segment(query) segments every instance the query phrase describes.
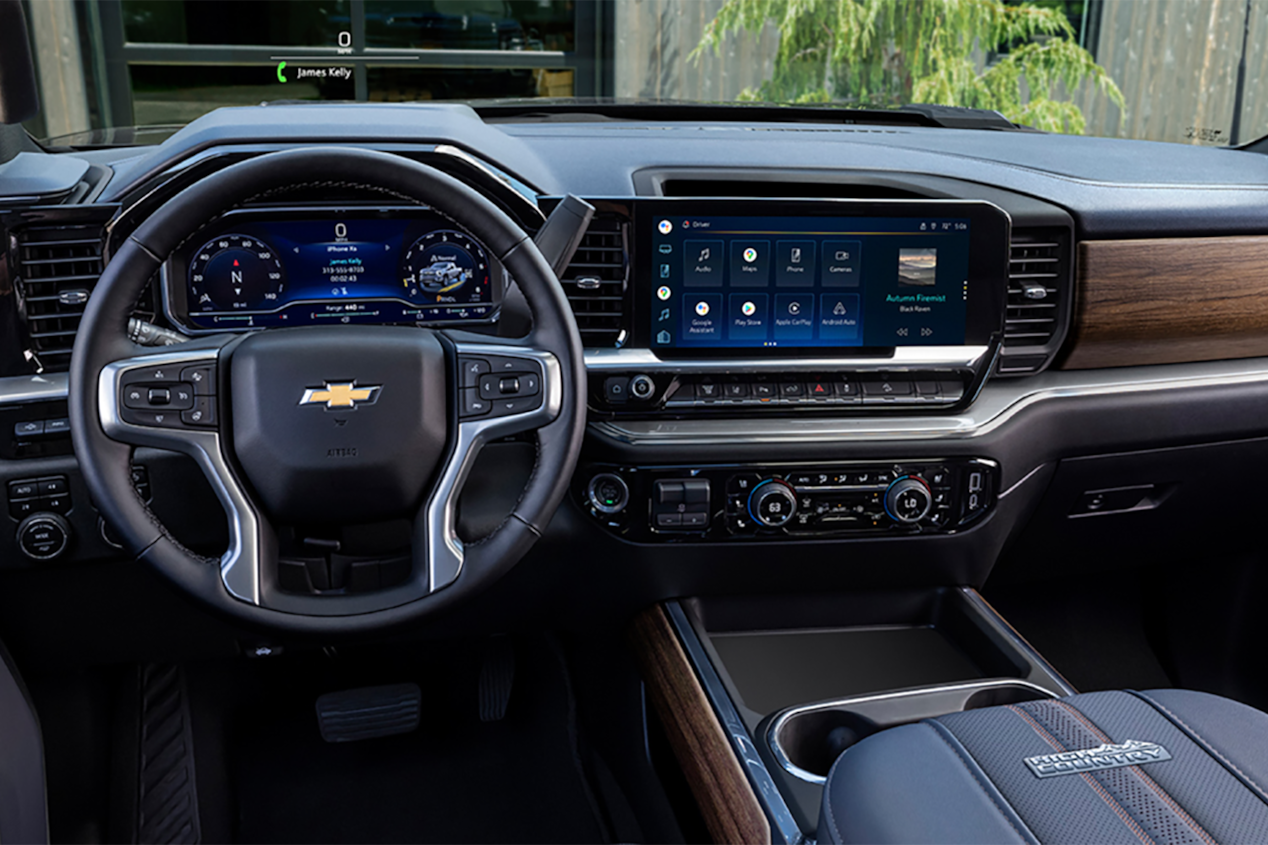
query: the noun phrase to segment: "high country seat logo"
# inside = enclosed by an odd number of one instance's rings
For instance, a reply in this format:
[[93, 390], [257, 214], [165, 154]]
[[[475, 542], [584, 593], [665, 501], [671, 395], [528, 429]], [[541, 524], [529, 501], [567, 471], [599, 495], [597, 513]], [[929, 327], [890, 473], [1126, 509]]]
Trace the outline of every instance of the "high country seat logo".
[[1128, 740], [1118, 744], [1104, 744], [1098, 747], [1024, 758], [1024, 762], [1038, 778], [1042, 778], [1165, 761], [1171, 759], [1170, 753], [1162, 746], [1156, 743], [1136, 740]]

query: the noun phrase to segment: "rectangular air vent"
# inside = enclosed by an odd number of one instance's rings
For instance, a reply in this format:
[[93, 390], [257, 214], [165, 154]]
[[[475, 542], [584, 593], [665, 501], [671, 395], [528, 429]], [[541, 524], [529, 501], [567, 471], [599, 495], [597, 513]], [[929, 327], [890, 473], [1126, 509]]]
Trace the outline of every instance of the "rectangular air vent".
[[22, 294], [31, 346], [47, 371], [67, 370], [76, 331], [86, 303], [102, 271], [102, 229], [98, 226], [60, 226], [56, 227], [30, 227], [17, 233], [17, 269], [19, 288]]
[[576, 318], [584, 347], [621, 347], [628, 339], [629, 334], [626, 322], [628, 286], [628, 227], [622, 220], [616, 217], [595, 215], [580, 245], [561, 277], [561, 281]]
[[1046, 365], [1060, 342], [1068, 309], [1069, 269], [1069, 232], [1062, 229], [1016, 229], [1012, 236], [1003, 350], [998, 369], [999, 374], [1019, 375], [1036, 372]]

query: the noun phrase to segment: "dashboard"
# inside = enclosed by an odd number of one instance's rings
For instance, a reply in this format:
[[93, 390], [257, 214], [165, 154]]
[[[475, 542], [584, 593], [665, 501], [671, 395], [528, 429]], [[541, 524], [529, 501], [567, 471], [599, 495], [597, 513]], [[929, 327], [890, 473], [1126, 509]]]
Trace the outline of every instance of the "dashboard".
[[177, 326], [192, 334], [335, 323], [432, 325], [486, 323], [496, 320], [504, 283], [504, 271], [477, 240], [434, 212], [414, 208], [363, 210], [332, 208], [242, 210], [226, 214], [178, 249], [165, 266], [163, 290], [166, 313]]
[[[0, 203], [11, 277], [23, 301], [1, 316], [0, 359], [10, 401], [0, 402], [0, 469], [51, 492], [29, 507], [68, 507], [75, 559], [110, 559], [68, 447], [63, 397], [77, 316], [95, 278], [135, 225], [185, 186], [235, 161], [304, 143], [369, 146], [436, 165], [490, 197], [531, 235], [573, 193], [596, 208], [570, 266], [560, 272], [586, 351], [589, 430], [569, 505], [558, 513], [535, 565], [559, 574], [585, 601], [644, 602], [660, 595], [771, 589], [771, 544], [797, 543], [798, 555], [780, 556], [780, 589], [908, 583], [981, 583], [1004, 551], [1016, 544], [1039, 565], [1072, 566], [1064, 552], [1113, 547], [1117, 515], [1149, 525], [1163, 548], [1185, 524], [1174, 509], [1207, 484], [1187, 481], [1237, 472], [1234, 459], [1169, 460], [1171, 451], [1262, 436], [1262, 410], [1268, 400], [1268, 305], [1258, 291], [1268, 261], [1268, 159], [1253, 153], [1037, 134], [826, 126], [664, 122], [498, 124], [453, 106], [360, 107], [351, 125], [339, 109], [317, 105], [225, 110], [206, 116], [158, 147], [49, 156], [84, 161], [78, 178], [90, 187], [46, 203]], [[333, 322], [453, 327], [490, 336], [517, 337], [531, 317], [487, 246], [427, 208], [311, 191], [242, 207], [211, 221], [167, 262], [136, 318], [180, 336]], [[170, 520], [208, 511], [182, 498], [186, 485], [153, 453], [138, 458]], [[1050, 543], [1024, 537], [1029, 519], [1052, 526]], [[24, 566], [27, 559], [7, 535], [0, 555]], [[206, 520], [186, 517], [184, 531], [207, 531]]]

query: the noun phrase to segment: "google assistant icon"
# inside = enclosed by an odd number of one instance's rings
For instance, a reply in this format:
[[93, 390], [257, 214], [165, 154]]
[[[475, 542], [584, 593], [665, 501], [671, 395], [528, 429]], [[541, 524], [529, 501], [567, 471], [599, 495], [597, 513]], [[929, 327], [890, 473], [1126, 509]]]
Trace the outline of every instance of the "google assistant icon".
[[658, 231], [663, 235], [668, 235], [673, 230], [673, 226], [671, 222], [667, 220], [661, 220], [658, 225]]

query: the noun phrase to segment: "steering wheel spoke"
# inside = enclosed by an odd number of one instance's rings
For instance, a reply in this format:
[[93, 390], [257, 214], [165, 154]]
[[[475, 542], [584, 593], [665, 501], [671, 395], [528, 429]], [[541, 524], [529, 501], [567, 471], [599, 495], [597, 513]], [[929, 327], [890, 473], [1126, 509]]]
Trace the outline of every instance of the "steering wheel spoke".
[[180, 452], [193, 458], [208, 480], [228, 517], [230, 544], [220, 560], [221, 578], [226, 589], [238, 599], [258, 605], [260, 598], [260, 571], [272, 545], [266, 541], [272, 530], [239, 483], [222, 448], [222, 407], [218, 362], [220, 346], [184, 349], [167, 347], [162, 351], [117, 360], [103, 367], [98, 382], [97, 402], [102, 430], [110, 439], [133, 446], [147, 446]]
[[561, 365], [554, 354], [528, 345], [491, 343], [457, 343], [458, 368], [457, 409], [459, 420], [454, 445], [424, 508], [422, 541], [415, 544], [416, 565], [426, 565], [432, 593], [457, 580], [465, 559], [464, 547], [456, 532], [457, 501], [471, 469], [484, 445], [494, 440], [537, 429], [557, 419], [562, 406], [564, 386]]

